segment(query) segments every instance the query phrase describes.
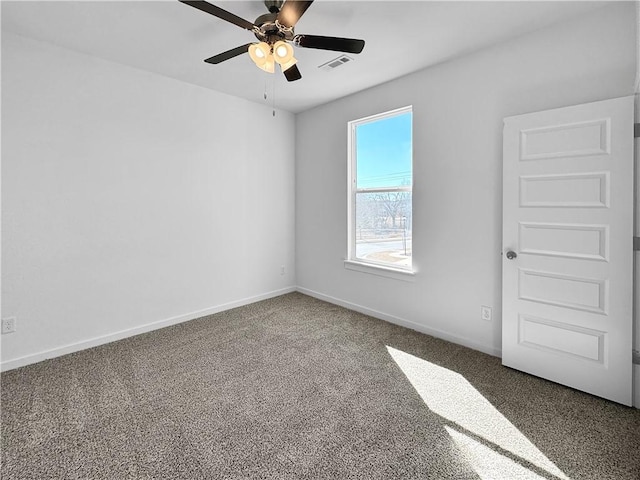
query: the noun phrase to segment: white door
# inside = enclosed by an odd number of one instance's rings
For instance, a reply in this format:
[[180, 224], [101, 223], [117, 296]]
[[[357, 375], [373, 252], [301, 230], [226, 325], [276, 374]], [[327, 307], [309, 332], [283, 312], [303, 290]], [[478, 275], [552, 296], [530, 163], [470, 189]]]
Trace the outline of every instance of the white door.
[[627, 405], [632, 404], [633, 195], [633, 96], [505, 118], [503, 143], [503, 284], [502, 353], [504, 365]]

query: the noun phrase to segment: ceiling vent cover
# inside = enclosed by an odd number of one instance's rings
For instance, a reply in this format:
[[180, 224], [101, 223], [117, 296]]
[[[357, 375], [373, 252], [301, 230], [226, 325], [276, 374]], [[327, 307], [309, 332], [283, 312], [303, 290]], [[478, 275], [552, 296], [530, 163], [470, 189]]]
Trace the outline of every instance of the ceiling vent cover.
[[353, 61], [353, 58], [346, 55], [342, 55], [325, 63], [319, 66], [320, 69], [326, 71], [330, 71], [345, 64]]

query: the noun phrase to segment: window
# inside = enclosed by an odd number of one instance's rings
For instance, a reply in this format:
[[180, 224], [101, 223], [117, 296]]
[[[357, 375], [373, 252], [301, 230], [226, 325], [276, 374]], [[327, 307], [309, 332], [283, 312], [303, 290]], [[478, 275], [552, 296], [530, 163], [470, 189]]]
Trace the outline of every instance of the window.
[[400, 109], [349, 122], [349, 241], [347, 266], [351, 268], [354, 264], [409, 273], [412, 269], [412, 107], [405, 107]]

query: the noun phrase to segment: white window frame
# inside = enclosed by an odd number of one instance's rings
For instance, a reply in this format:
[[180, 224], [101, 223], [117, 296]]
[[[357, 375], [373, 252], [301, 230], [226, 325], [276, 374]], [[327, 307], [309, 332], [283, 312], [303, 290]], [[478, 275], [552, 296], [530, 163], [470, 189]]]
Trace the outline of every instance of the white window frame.
[[347, 215], [348, 219], [347, 230], [348, 243], [346, 260], [344, 262], [345, 268], [352, 270], [404, 280], [411, 280], [416, 271], [412, 257], [411, 267], [395, 266], [386, 263], [363, 259], [356, 257], [355, 210], [357, 193], [369, 193], [408, 192], [412, 193], [411, 198], [412, 226], [413, 224], [413, 140], [411, 155], [411, 186], [372, 188], [357, 188], [357, 173], [356, 130], [358, 126], [391, 117], [413, 112], [413, 106], [409, 105], [404, 107], [354, 120], [348, 122], [348, 210]]

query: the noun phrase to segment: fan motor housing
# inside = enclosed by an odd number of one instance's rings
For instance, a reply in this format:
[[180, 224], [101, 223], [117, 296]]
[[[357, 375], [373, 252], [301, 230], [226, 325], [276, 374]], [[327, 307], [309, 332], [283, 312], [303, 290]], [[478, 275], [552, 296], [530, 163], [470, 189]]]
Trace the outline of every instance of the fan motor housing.
[[265, 41], [268, 43], [273, 43], [279, 40], [292, 40], [294, 36], [293, 28], [289, 29], [285, 29], [279, 28], [276, 22], [278, 14], [277, 12], [275, 13], [269, 13], [261, 15], [255, 20], [254, 25], [259, 27], [260, 32], [254, 31], [255, 36], [261, 41]]

